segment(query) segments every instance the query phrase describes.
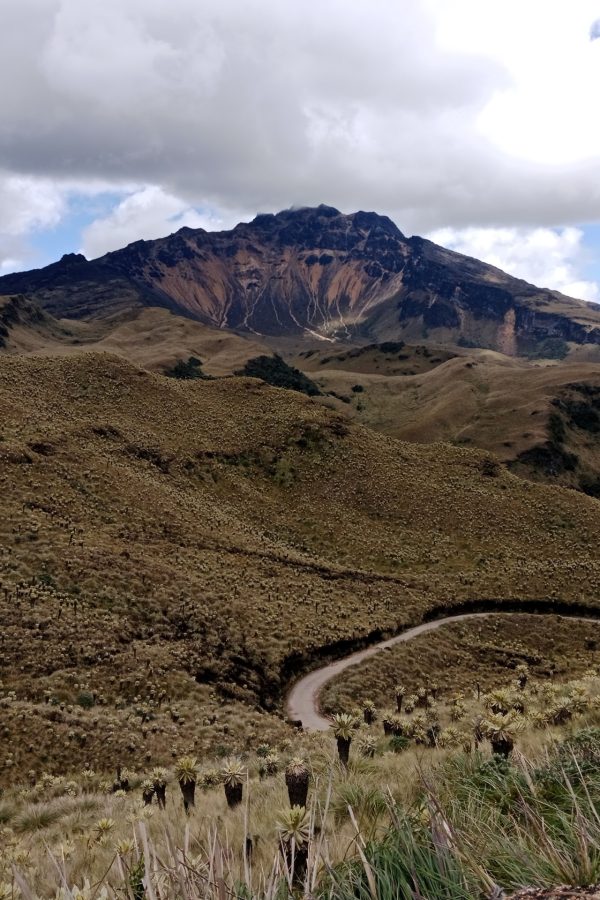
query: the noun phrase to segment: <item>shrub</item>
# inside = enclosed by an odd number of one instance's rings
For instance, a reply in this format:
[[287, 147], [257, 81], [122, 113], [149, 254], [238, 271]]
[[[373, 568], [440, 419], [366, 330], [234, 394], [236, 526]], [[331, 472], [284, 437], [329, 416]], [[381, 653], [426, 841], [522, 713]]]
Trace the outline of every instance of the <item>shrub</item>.
[[389, 743], [390, 750], [396, 753], [400, 753], [406, 750], [410, 743], [409, 739], [405, 736], [400, 734], [395, 734], [391, 736]]
[[563, 420], [559, 414], [554, 412], [549, 416], [548, 423], [548, 431], [551, 439], [554, 443], [559, 444], [563, 443], [566, 436], [566, 428]]
[[196, 379], [201, 378], [206, 379], [210, 377], [203, 373], [201, 360], [191, 355], [187, 361], [179, 360], [170, 368], [164, 369], [164, 374], [169, 377], [185, 380]]
[[580, 730], [575, 734], [557, 747], [557, 757], [564, 761], [575, 758], [581, 766], [589, 766], [597, 769], [600, 768], [600, 727], [588, 727]]
[[89, 691], [81, 691], [76, 698], [76, 703], [80, 706], [86, 709], [92, 708], [95, 704], [95, 699], [94, 694]]
[[392, 355], [400, 352], [405, 346], [405, 341], [385, 341], [377, 344], [377, 349], [381, 352], [385, 354]]
[[498, 460], [490, 456], [484, 458], [481, 462], [481, 471], [484, 476], [496, 478], [500, 473], [500, 464]]
[[579, 486], [582, 492], [594, 498], [600, 498], [600, 475], [581, 475], [579, 482]]
[[508, 760], [499, 755], [484, 757], [480, 752], [470, 754], [452, 755], [442, 768], [442, 780], [445, 785], [445, 789], [456, 801], [467, 805], [472, 802], [477, 804], [484, 803], [495, 806], [501, 811], [508, 811], [519, 796], [527, 791], [527, 786], [523, 776]]
[[567, 404], [566, 407], [570, 417], [571, 424], [580, 429], [592, 433], [598, 433], [600, 430], [600, 416], [597, 410], [589, 403], [582, 401], [574, 401]]
[[311, 396], [316, 396], [322, 394], [316, 383], [299, 370], [288, 365], [278, 354], [271, 356], [263, 355], [249, 360], [241, 370], [236, 371], [236, 375], [258, 378], [270, 385], [276, 387], [299, 391]]
[[569, 347], [566, 341], [559, 337], [548, 337], [538, 343], [525, 354], [532, 359], [555, 359], [562, 360], [569, 354]]

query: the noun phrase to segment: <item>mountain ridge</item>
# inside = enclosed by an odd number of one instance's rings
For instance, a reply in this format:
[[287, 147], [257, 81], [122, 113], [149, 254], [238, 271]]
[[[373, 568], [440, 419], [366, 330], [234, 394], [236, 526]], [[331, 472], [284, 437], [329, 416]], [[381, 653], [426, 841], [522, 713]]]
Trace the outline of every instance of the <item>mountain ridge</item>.
[[330, 206], [258, 214], [252, 222], [239, 224], [229, 231], [213, 232], [185, 227], [165, 238], [134, 243], [89, 262], [81, 254], [69, 254], [44, 269], [0, 277], [0, 294], [26, 294], [56, 317], [93, 318], [141, 306], [159, 306], [217, 328], [275, 337], [312, 335], [326, 340], [428, 339], [498, 350], [510, 356], [526, 354], [548, 339], [600, 346], [600, 307], [531, 285], [487, 264], [439, 246], [419, 236], [406, 237], [387, 216], [361, 211], [347, 215]]

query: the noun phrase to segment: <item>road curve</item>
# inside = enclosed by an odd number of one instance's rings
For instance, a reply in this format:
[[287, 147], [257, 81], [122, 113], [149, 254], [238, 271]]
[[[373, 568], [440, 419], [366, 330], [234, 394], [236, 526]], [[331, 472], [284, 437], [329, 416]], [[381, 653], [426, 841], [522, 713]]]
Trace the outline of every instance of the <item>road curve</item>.
[[[327, 683], [346, 669], [376, 655], [382, 651], [397, 644], [407, 642], [423, 634], [437, 629], [445, 625], [464, 620], [504, 614], [517, 615], [521, 613], [499, 611], [477, 612], [452, 615], [420, 624], [386, 640], [317, 669], [304, 676], [292, 687], [286, 702], [286, 713], [291, 720], [300, 720], [305, 731], [324, 731], [329, 729], [331, 721], [320, 713], [319, 698], [321, 690]], [[571, 618], [588, 621], [584, 616], [572, 616]], [[594, 621], [590, 615], [589, 621]]]

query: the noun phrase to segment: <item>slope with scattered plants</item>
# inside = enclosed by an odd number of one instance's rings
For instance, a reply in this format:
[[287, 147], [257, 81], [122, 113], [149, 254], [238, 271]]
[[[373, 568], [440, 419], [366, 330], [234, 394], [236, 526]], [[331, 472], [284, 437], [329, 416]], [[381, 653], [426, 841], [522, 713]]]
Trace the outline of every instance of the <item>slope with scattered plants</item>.
[[524, 665], [508, 688], [493, 687], [478, 700], [473, 692], [441, 700], [426, 688], [415, 706], [387, 715], [366, 702], [357, 713], [340, 713], [333, 718], [331, 734], [302, 735], [272, 743], [255, 741], [249, 749], [225, 760], [201, 760], [189, 753], [163, 768], [136, 759], [135, 768], [121, 769], [110, 780], [90, 768], [59, 776], [33, 771], [21, 777], [0, 799], [3, 851], [0, 860], [0, 888], [4, 897], [106, 898], [127, 897], [192, 900], [237, 896], [267, 900], [292, 897], [349, 898], [468, 900], [506, 896], [525, 888], [550, 889], [557, 885], [582, 885], [566, 897], [587, 896], [586, 889], [600, 881], [598, 818], [600, 741], [599, 714], [600, 680], [595, 668], [577, 680], [552, 684], [536, 680]]
[[506, 687], [514, 681], [516, 668], [526, 664], [532, 676], [540, 680], [561, 681], [580, 677], [593, 665], [600, 663], [600, 622], [580, 620], [564, 616], [513, 614], [507, 612], [500, 615], [491, 613], [472, 619], [445, 624], [439, 629], [413, 638], [407, 643], [400, 643], [346, 670], [326, 684], [319, 697], [322, 710], [329, 712], [351, 708], [358, 698], [369, 698], [379, 709], [388, 705], [398, 686], [402, 686], [404, 698], [412, 697], [425, 685], [434, 685], [437, 697], [448, 697], [449, 692], [484, 692], [494, 687]]
[[[398, 355], [408, 355], [406, 362], [399, 362], [395, 354], [368, 353], [353, 355], [356, 351], [331, 356], [331, 352], [309, 351], [310, 357], [294, 357], [317, 381], [323, 394], [347, 400], [335, 405], [353, 420], [403, 440], [427, 443], [442, 440], [466, 447], [476, 447], [490, 451], [520, 475], [533, 480], [573, 487], [595, 496], [600, 489], [597, 484], [600, 474], [600, 445], [598, 419], [600, 388], [597, 362], [568, 360], [559, 364], [530, 362], [487, 351], [460, 351], [451, 359], [437, 348], [415, 348], [428, 351], [426, 356], [408, 348]], [[361, 389], [357, 394], [352, 390], [358, 381]]]
[[426, 447], [402, 443], [355, 425], [300, 393], [273, 389], [254, 379], [180, 380], [154, 375], [105, 354], [59, 359], [0, 359], [0, 477], [3, 499], [0, 535], [1, 690], [5, 699], [4, 737], [13, 752], [1, 779], [12, 780], [14, 771], [43, 768], [55, 772], [86, 763], [103, 771], [145, 753], [160, 765], [196, 746], [226, 754], [261, 730], [276, 737], [286, 729], [275, 713], [290, 678], [320, 658], [339, 654], [417, 621], [429, 611], [480, 598], [596, 605], [600, 570], [596, 552], [600, 510], [594, 499], [525, 482], [500, 468], [487, 454], [436, 444]]

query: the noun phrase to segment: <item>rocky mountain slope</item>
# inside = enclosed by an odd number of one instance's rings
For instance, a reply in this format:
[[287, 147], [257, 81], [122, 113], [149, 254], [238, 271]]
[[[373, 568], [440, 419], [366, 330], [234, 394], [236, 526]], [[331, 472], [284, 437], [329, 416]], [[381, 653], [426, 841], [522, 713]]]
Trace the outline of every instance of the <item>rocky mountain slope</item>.
[[44, 269], [0, 277], [0, 294], [21, 293], [33, 298], [56, 317], [100, 317], [139, 306], [161, 306], [214, 327], [278, 336], [314, 334], [324, 338], [397, 339], [433, 339], [495, 349], [512, 356], [535, 351], [548, 340], [600, 345], [600, 308], [529, 284], [488, 265], [453, 252], [418, 237], [406, 238], [389, 218], [364, 211], [345, 216], [329, 206], [259, 215], [250, 223], [237, 225], [232, 231], [213, 233], [185, 228], [164, 239], [139, 242], [90, 262], [80, 255], [69, 255]]

